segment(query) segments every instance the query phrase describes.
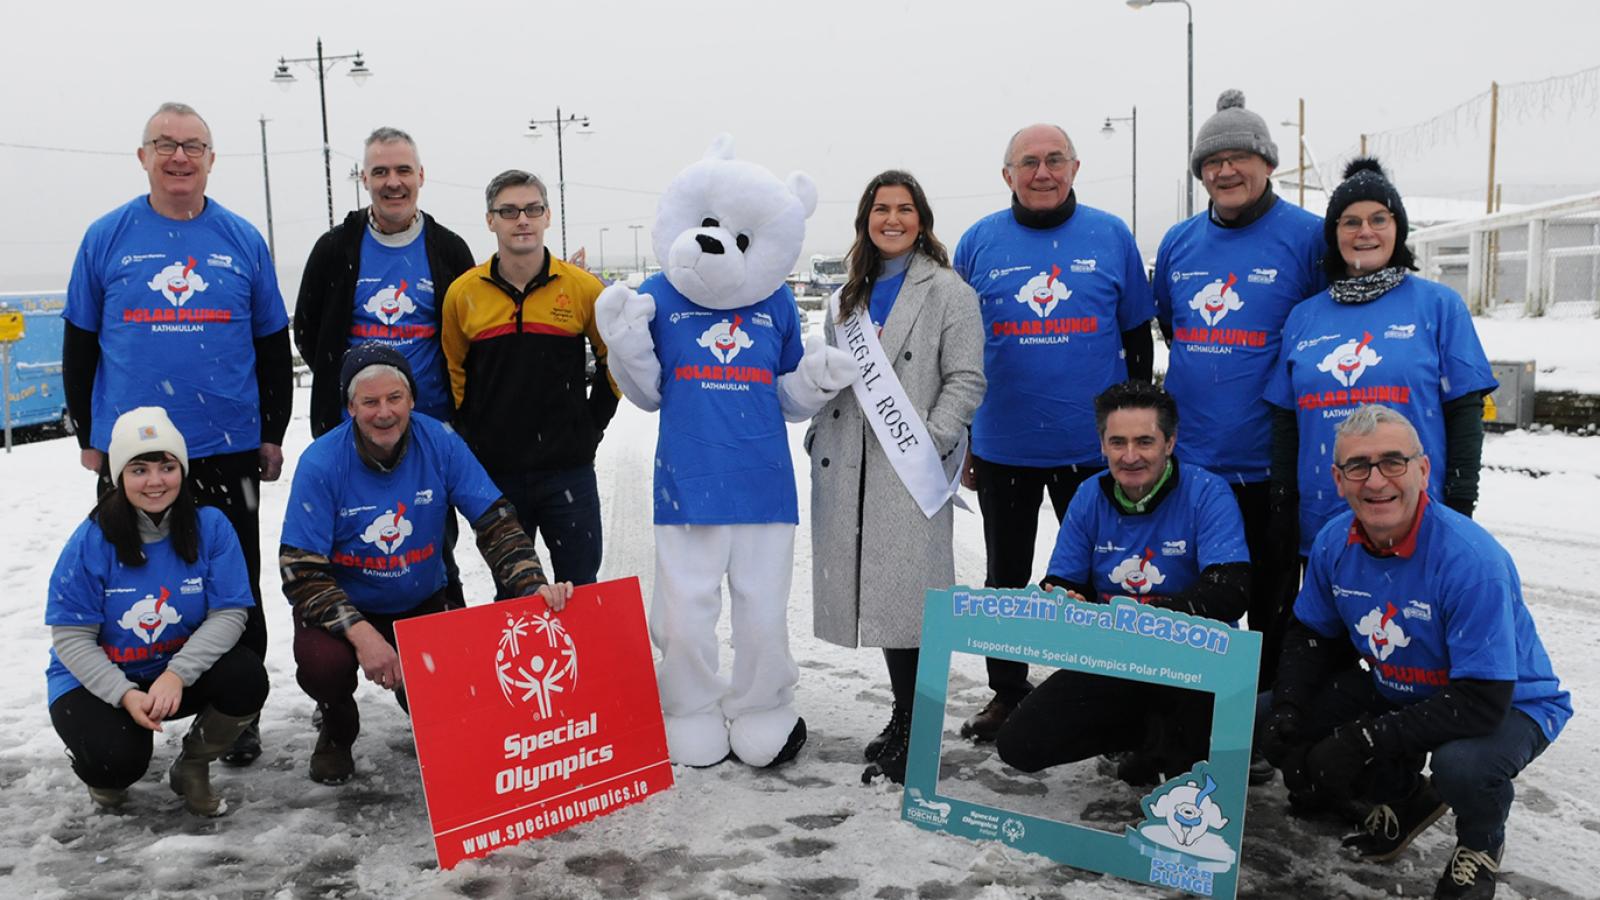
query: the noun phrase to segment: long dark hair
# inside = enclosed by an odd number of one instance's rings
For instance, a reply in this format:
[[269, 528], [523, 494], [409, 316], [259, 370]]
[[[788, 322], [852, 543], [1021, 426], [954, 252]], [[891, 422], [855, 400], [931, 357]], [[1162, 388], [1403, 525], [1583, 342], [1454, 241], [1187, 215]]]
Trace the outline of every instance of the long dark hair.
[[839, 318], [841, 322], [868, 303], [883, 257], [868, 233], [868, 219], [878, 189], [887, 186], [904, 186], [910, 193], [919, 218], [919, 232], [911, 251], [926, 256], [942, 267], [950, 268], [947, 249], [934, 235], [934, 217], [923, 188], [909, 172], [891, 169], [878, 174], [868, 184], [860, 199], [855, 219], [855, 238], [848, 254], [848, 278], [841, 290]]
[[[147, 561], [137, 523], [136, 509], [128, 499], [119, 473], [111, 473], [114, 480], [113, 487], [100, 498], [90, 517], [100, 528], [107, 541], [114, 547], [119, 562], [128, 567], [143, 566]], [[187, 563], [194, 564], [198, 557], [198, 514], [186, 471], [173, 502], [164, 515], [170, 520], [169, 533], [174, 551]], [[171, 457], [164, 450], [137, 455], [131, 461], [159, 463]]]

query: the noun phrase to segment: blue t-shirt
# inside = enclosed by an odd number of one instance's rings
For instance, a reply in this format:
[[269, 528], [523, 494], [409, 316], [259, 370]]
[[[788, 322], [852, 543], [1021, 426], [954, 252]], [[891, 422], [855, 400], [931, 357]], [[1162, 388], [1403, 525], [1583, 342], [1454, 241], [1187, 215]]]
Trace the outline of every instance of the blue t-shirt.
[[[360, 269], [356, 282], [349, 346], [372, 340], [389, 345], [404, 355], [411, 367], [417, 384], [416, 410], [443, 421], [449, 421], [453, 413], [444, 358], [438, 333], [439, 306], [428, 262], [424, 237], [421, 232], [405, 247], [389, 247], [380, 242], [365, 227], [360, 257]], [[342, 418], [348, 419], [348, 409], [340, 411]]]
[[659, 273], [647, 279], [638, 291], [655, 299], [656, 312], [650, 327], [661, 368], [661, 412], [654, 478], [654, 523], [707, 525], [798, 522], [797, 499], [786, 428], [777, 392], [777, 377], [795, 370], [804, 352], [797, 306], [787, 285], [753, 305], [723, 312], [698, 306], [680, 293]]
[[[171, 538], [142, 545], [147, 561], [142, 566], [123, 566], [97, 523], [86, 519], [69, 538], [50, 577], [45, 613], [46, 626], [100, 626], [99, 641], [107, 656], [132, 680], [143, 683], [156, 679], [213, 609], [253, 608], [250, 579], [238, 538], [225, 516], [213, 507], [197, 508], [198, 554], [194, 564], [187, 563], [173, 550]], [[51, 649], [47, 677], [48, 704], [81, 685]]]
[[1265, 482], [1270, 468], [1271, 406], [1261, 398], [1279, 356], [1283, 326], [1293, 306], [1326, 287], [1326, 278], [1319, 264], [1324, 251], [1323, 220], [1280, 199], [1258, 220], [1241, 228], [1225, 228], [1211, 221], [1209, 212], [1199, 214], [1169, 229], [1158, 252], [1152, 283], [1159, 320], [1172, 337], [1165, 387], [1180, 410], [1177, 450], [1187, 462], [1201, 465], [1233, 483]]
[[1335, 516], [1316, 537], [1305, 579], [1294, 606], [1294, 616], [1324, 638], [1346, 634], [1370, 666], [1379, 693], [1401, 706], [1428, 698], [1456, 678], [1515, 682], [1511, 704], [1531, 717], [1552, 741], [1572, 714], [1570, 694], [1561, 688], [1522, 595], [1518, 573], [1510, 555], [1483, 527], [1440, 503], [1426, 504], [1411, 557], [1377, 556], [1350, 540], [1353, 512]]
[[1144, 602], [1180, 593], [1195, 584], [1204, 569], [1213, 565], [1249, 561], [1240, 511], [1231, 490], [1222, 479], [1200, 467], [1184, 464], [1172, 472], [1176, 483], [1153, 510], [1140, 514], [1124, 514], [1107, 494], [1113, 476], [1107, 473], [1083, 482], [1076, 491], [1063, 518], [1047, 573], [1059, 580], [1091, 584], [1103, 600], [1120, 595]]
[[295, 472], [281, 536], [283, 544], [329, 557], [336, 582], [359, 611], [392, 614], [408, 611], [441, 589], [447, 580], [442, 557], [445, 522], [453, 507], [475, 521], [502, 495], [460, 437], [425, 414], [412, 412], [408, 448], [394, 472], [375, 471], [360, 460], [355, 443], [355, 423], [348, 420], [312, 442], [301, 457]]
[[1336, 428], [1358, 405], [1377, 402], [1401, 412], [1419, 432], [1422, 449], [1433, 462], [1428, 492], [1441, 500], [1446, 469], [1442, 404], [1468, 394], [1491, 391], [1497, 384], [1465, 303], [1448, 286], [1410, 275], [1401, 284], [1372, 302], [1357, 304], [1338, 303], [1325, 290], [1295, 307], [1285, 326], [1280, 358], [1264, 394], [1270, 404], [1296, 412], [1298, 431], [1298, 479], [1301, 554], [1308, 553], [1313, 539], [1328, 520], [1348, 508], [1331, 477]]
[[897, 297], [903, 286], [906, 272], [902, 270], [897, 274], [874, 283], [869, 299], [868, 313], [871, 320], [880, 332], [886, 324], [895, 304]]
[[980, 219], [959, 239], [953, 267], [979, 296], [985, 334], [985, 373], [989, 387], [972, 423], [972, 452], [984, 460], [1009, 465], [1043, 468], [1071, 465], [1099, 465], [1101, 456], [1093, 412], [1093, 397], [1129, 377], [1120, 334], [1152, 319], [1155, 308], [1139, 251], [1125, 223], [1110, 214], [1079, 204], [1069, 220], [1053, 229], [1031, 229], [1016, 222], [1010, 209]]
[[288, 318], [267, 246], [254, 227], [210, 198], [200, 215], [184, 222], [157, 215], [146, 197], [139, 197], [98, 219], [87, 229], [73, 266], [63, 317], [79, 329], [98, 333], [101, 355], [92, 390], [90, 444], [106, 451], [114, 422], [122, 413], [140, 406], [163, 406], [185, 438], [190, 458], [246, 451], [260, 446], [261, 426], [253, 340], [286, 329]]

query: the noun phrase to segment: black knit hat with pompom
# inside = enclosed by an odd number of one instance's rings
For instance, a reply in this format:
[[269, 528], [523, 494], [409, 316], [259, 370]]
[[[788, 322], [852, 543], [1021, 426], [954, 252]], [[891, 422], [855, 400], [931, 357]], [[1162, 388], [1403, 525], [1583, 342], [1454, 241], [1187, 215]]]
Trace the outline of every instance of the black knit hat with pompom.
[[1191, 167], [1194, 177], [1201, 178], [1203, 160], [1216, 153], [1231, 150], [1245, 150], [1261, 156], [1274, 169], [1278, 163], [1278, 149], [1263, 118], [1245, 108], [1245, 95], [1237, 89], [1229, 89], [1222, 92], [1217, 101], [1217, 112], [1204, 122], [1197, 133], [1191, 158]]
[[1324, 232], [1327, 249], [1325, 260], [1329, 273], [1341, 271], [1343, 265], [1337, 244], [1337, 223], [1349, 206], [1359, 201], [1373, 201], [1385, 206], [1394, 217], [1396, 230], [1395, 251], [1390, 264], [1414, 269], [1413, 259], [1406, 245], [1409, 228], [1408, 217], [1399, 193], [1375, 157], [1358, 157], [1350, 162], [1343, 171], [1344, 179], [1333, 191], [1329, 198], [1324, 223]]

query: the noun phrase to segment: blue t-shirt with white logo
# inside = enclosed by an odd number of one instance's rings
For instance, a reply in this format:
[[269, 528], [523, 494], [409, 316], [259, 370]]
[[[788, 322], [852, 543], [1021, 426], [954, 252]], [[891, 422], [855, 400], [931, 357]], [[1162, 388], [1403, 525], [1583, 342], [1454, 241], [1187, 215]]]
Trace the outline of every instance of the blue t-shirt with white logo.
[[358, 458], [354, 421], [347, 420], [314, 441], [300, 458], [294, 476], [282, 532], [282, 544], [325, 556], [331, 561], [335, 581], [358, 610], [390, 615], [408, 611], [444, 587], [447, 578], [442, 557], [445, 522], [453, 506], [473, 522], [502, 496], [460, 437], [427, 415], [412, 412], [408, 447], [394, 471], [386, 473], [370, 468]]
[[1204, 568], [1214, 565], [1249, 561], [1240, 511], [1232, 492], [1221, 478], [1198, 466], [1183, 464], [1171, 476], [1177, 482], [1152, 511], [1140, 514], [1124, 514], [1107, 494], [1113, 476], [1107, 473], [1082, 483], [1067, 506], [1047, 572], [1056, 579], [1093, 585], [1102, 600], [1121, 595], [1144, 602], [1181, 593], [1195, 584]]
[[1530, 716], [1553, 741], [1573, 712], [1569, 693], [1561, 688], [1522, 595], [1519, 576], [1510, 554], [1479, 524], [1437, 502], [1424, 507], [1412, 556], [1376, 556], [1351, 539], [1353, 512], [1335, 516], [1316, 537], [1304, 582], [1294, 606], [1294, 617], [1325, 638], [1346, 634], [1369, 665], [1379, 694], [1403, 706], [1427, 698], [1458, 678], [1515, 682], [1511, 705]]
[[1295, 307], [1285, 326], [1280, 357], [1264, 396], [1270, 404], [1295, 412], [1298, 429], [1298, 479], [1301, 554], [1308, 553], [1313, 539], [1328, 520], [1349, 507], [1338, 494], [1331, 472], [1337, 425], [1360, 405], [1377, 402], [1401, 412], [1419, 432], [1422, 449], [1432, 460], [1429, 493], [1442, 500], [1446, 463], [1442, 404], [1468, 394], [1492, 391], [1497, 384], [1469, 313], [1460, 296], [1446, 286], [1409, 274], [1399, 285], [1370, 303], [1339, 303], [1325, 290]]
[[650, 327], [661, 368], [661, 410], [654, 482], [654, 521], [656, 525], [798, 523], [797, 498], [786, 428], [777, 391], [777, 378], [796, 369], [804, 351], [796, 302], [787, 286], [751, 306], [722, 311], [700, 307], [678, 292], [662, 274], [647, 278], [638, 293], [652, 295], [657, 309]]
[[[238, 538], [223, 513], [211, 507], [197, 508], [199, 553], [194, 564], [187, 563], [173, 550], [171, 537], [142, 545], [147, 561], [142, 566], [123, 566], [98, 524], [86, 519], [69, 538], [50, 577], [45, 613], [46, 626], [100, 626], [99, 641], [108, 658], [132, 680], [143, 683], [159, 676], [212, 609], [253, 608], [250, 580]], [[51, 649], [47, 676], [48, 704], [81, 685]]]
[[1211, 220], [1209, 212], [1199, 214], [1169, 229], [1159, 249], [1152, 282], [1158, 318], [1172, 338], [1165, 387], [1180, 409], [1177, 449], [1186, 461], [1200, 465], [1234, 483], [1265, 482], [1270, 468], [1271, 407], [1261, 396], [1279, 357], [1283, 325], [1294, 306], [1327, 286], [1320, 262], [1324, 252], [1322, 219], [1279, 199], [1261, 218], [1241, 228], [1224, 228]]
[[1125, 223], [1108, 213], [1079, 204], [1066, 223], [1051, 229], [1032, 229], [1017, 223], [1010, 209], [980, 219], [959, 239], [953, 267], [979, 296], [985, 334], [985, 373], [989, 387], [972, 423], [972, 452], [984, 460], [1009, 465], [1043, 468], [1071, 465], [1100, 465], [1101, 457], [1093, 411], [1093, 397], [1129, 377], [1120, 334], [1149, 321], [1156, 313], [1139, 251]]
[[180, 221], [158, 215], [143, 196], [96, 220], [86, 232], [73, 265], [63, 317], [76, 327], [98, 333], [101, 355], [92, 391], [90, 444], [106, 451], [114, 422], [122, 413], [140, 406], [163, 406], [184, 437], [191, 458], [247, 451], [260, 446], [261, 426], [253, 340], [286, 329], [288, 318], [268, 248], [254, 227], [210, 198], [195, 219]]
[[[443, 421], [450, 421], [453, 411], [448, 385], [446, 365], [438, 335], [439, 307], [421, 232], [405, 247], [390, 247], [378, 241], [368, 227], [364, 232], [360, 258], [360, 269], [355, 285], [354, 306], [349, 346], [373, 340], [392, 346], [408, 360], [417, 384], [416, 410]], [[348, 419], [348, 410], [342, 410], [341, 416]]]

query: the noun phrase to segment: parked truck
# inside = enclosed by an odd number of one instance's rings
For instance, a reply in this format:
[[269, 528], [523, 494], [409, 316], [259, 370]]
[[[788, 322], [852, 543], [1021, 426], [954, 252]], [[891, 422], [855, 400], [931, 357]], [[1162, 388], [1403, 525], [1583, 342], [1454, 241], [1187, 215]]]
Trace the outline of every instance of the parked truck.
[[61, 362], [64, 330], [61, 314], [66, 302], [65, 291], [44, 292], [0, 293], [0, 312], [21, 312], [23, 319], [23, 333], [21, 339], [9, 344], [9, 372], [4, 380], [9, 406], [11, 427], [46, 426], [71, 432], [71, 423], [67, 414]]
[[847, 263], [844, 256], [819, 255], [811, 256], [811, 275], [808, 287], [808, 293], [826, 298], [844, 285], [847, 279]]

